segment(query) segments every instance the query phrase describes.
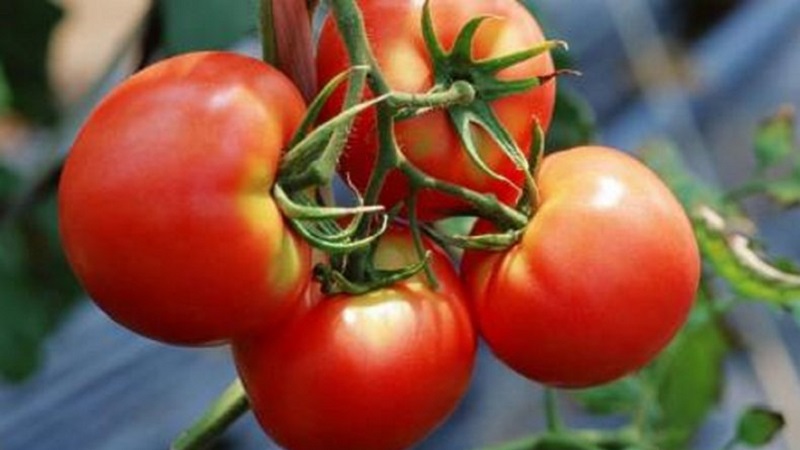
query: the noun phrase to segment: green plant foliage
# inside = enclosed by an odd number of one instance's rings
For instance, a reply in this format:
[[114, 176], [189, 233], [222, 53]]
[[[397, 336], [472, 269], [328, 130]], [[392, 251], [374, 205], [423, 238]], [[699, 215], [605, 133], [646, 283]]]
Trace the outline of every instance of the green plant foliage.
[[529, 437], [487, 448], [483, 450], [603, 450], [603, 447], [594, 444], [583, 438], [579, 435], [561, 434], [548, 434], [536, 437]]
[[157, 3], [159, 15], [163, 25], [163, 45], [169, 55], [192, 51], [222, 49], [227, 48], [248, 34], [257, 31], [258, 3], [254, 0], [162, 0]]
[[772, 199], [780, 205], [787, 208], [797, 206], [800, 202], [800, 169], [794, 169], [787, 177], [780, 179], [771, 181], [765, 185], [765, 191]]
[[[755, 179], [744, 186], [743, 191], [747, 193], [757, 193], [761, 191], [783, 207], [796, 206], [800, 201], [800, 152], [795, 145], [795, 115], [793, 110], [785, 107], [763, 122], [757, 131], [754, 140], [754, 150], [758, 164]], [[771, 177], [766, 174], [766, 170], [774, 167], [778, 168], [789, 167], [782, 175]]]
[[529, 450], [533, 449], [538, 439], [537, 437], [526, 437], [520, 439], [508, 442], [503, 443], [495, 446], [486, 447], [481, 450]]
[[639, 377], [627, 377], [623, 379], [600, 387], [578, 391], [574, 395], [584, 409], [591, 414], [600, 415], [605, 415], [622, 414], [628, 416], [632, 416], [639, 407], [641, 399], [645, 394], [643, 391], [644, 388]]
[[12, 99], [10, 86], [9, 86], [2, 64], [0, 64], [0, 115], [4, 114], [11, 106]]
[[772, 117], [763, 122], [756, 133], [754, 141], [754, 146], [759, 172], [768, 168], [782, 163], [793, 156], [794, 148], [794, 113], [789, 109], [785, 109], [780, 111]]
[[740, 417], [737, 428], [735, 442], [743, 444], [752, 447], [759, 447], [770, 443], [785, 425], [785, 421], [782, 415], [777, 412], [763, 408], [755, 407], [744, 412]]
[[6, 80], [11, 92], [11, 107], [36, 123], [51, 124], [56, 121], [58, 113], [53, 93], [49, 83], [46, 64], [51, 32], [62, 16], [62, 10], [49, 0], [3, 0], [0, 4], [0, 60], [5, 71]]
[[55, 194], [25, 210], [14, 219], [6, 220], [10, 195], [16, 188], [15, 177], [7, 170], [0, 167], [0, 206], [0, 217], [4, 218], [0, 226], [0, 380], [19, 382], [32, 375], [41, 363], [44, 340], [77, 299], [80, 290], [69, 271], [60, 249], [56, 224], [56, 205]]
[[0, 163], [0, 217], [2, 217], [8, 205], [9, 201], [19, 187], [20, 182], [17, 176], [9, 169]]
[[[769, 303], [794, 311], [800, 300], [800, 274], [786, 270], [786, 262], [775, 263], [757, 247], [753, 230], [742, 230], [742, 228], [755, 228], [748, 221], [738, 205], [730, 200], [730, 196], [725, 196], [720, 189], [712, 187], [693, 176], [674, 147], [664, 144], [656, 144], [645, 149], [640, 153], [644, 161], [662, 177], [678, 196], [690, 214], [704, 262], [713, 270], [713, 274], [725, 280], [734, 293], [742, 298]], [[771, 181], [766, 186], [775, 183]]]
[[756, 250], [752, 249], [746, 237], [731, 230], [717, 228], [709, 223], [698, 222], [695, 228], [704, 261], [713, 267], [715, 274], [724, 279], [732, 290], [740, 297], [751, 300], [771, 303], [789, 309], [796, 309], [800, 299], [800, 276], [780, 270], [777, 265], [771, 265], [766, 261], [766, 257]]
[[645, 379], [653, 386], [657, 407], [650, 426], [655, 433], [655, 440], [661, 448], [686, 448], [690, 439], [703, 422], [710, 411], [718, 402], [721, 392], [724, 378], [723, 361], [729, 349], [729, 344], [707, 301], [701, 298], [701, 304], [694, 311], [690, 322], [672, 344], [644, 374]]
[[795, 114], [793, 109], [785, 107], [760, 124], [755, 134], [753, 145], [757, 166], [751, 179], [746, 181], [728, 194], [731, 200], [739, 200], [746, 197], [756, 195], [765, 195], [780, 206], [786, 208], [797, 206], [800, 202], [800, 150], [795, 143]]

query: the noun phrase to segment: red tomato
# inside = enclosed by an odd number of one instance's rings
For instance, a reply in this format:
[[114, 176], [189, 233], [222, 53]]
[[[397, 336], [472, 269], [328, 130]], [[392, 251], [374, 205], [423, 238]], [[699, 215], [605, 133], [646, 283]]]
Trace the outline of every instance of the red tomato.
[[[389, 85], [396, 90], [422, 94], [432, 88], [434, 81], [430, 58], [423, 40], [421, 28], [422, 0], [360, 0], [358, 4], [362, 11], [372, 49]], [[452, 125], [445, 111], [437, 110], [416, 118], [398, 122], [396, 126], [397, 140], [407, 159], [431, 176], [484, 192], [494, 193], [502, 202], [510, 203], [516, 200], [519, 190], [482, 172], [470, 159]], [[545, 39], [535, 19], [515, 0], [431, 0], [430, 5], [435, 29], [443, 48], [449, 51], [459, 31], [473, 17], [487, 14], [496, 18], [484, 22], [477, 32], [472, 49], [474, 60], [495, 58], [535, 46]], [[553, 111], [556, 81], [552, 80], [536, 88], [491, 102], [496, 115], [523, 151], [527, 152], [531, 142], [534, 117], [547, 129]], [[371, 173], [378, 145], [374, 110], [358, 116], [345, 154], [341, 162], [340, 171], [351, 178], [355, 185], [363, 190]], [[328, 19], [322, 28], [316, 60], [320, 87], [348, 67], [348, 57], [333, 20]], [[523, 175], [483, 130], [473, 127], [480, 153], [490, 168], [517, 184], [521, 186]], [[423, 219], [437, 219], [464, 210], [466, 205], [456, 198], [437, 192], [423, 192], [419, 199], [418, 209]], [[555, 70], [549, 53], [505, 69], [499, 75], [500, 79], [507, 80], [549, 75]], [[390, 206], [404, 200], [408, 194], [407, 182], [401, 174], [393, 173], [387, 180], [381, 199], [382, 204]], [[344, 92], [339, 92], [327, 105], [323, 115], [330, 117], [340, 110]]]
[[288, 315], [300, 297], [310, 276], [310, 249], [288, 229], [269, 194], [282, 150], [304, 114], [304, 101], [291, 82], [275, 69], [255, 59], [228, 53], [193, 53], [165, 60], [136, 74], [116, 88], [92, 113], [76, 140], [64, 167], [59, 193], [60, 227], [68, 260], [92, 298], [114, 320], [147, 337], [174, 344], [206, 344], [272, 324]]
[[[263, 428], [279, 444], [293, 450], [329, 449], [380, 450], [403, 449], [424, 437], [453, 410], [466, 390], [473, 366], [476, 348], [476, 337], [462, 297], [460, 282], [447, 257], [440, 250], [434, 249], [433, 268], [440, 282], [439, 291], [432, 291], [423, 275], [388, 288], [357, 296], [340, 295], [322, 300], [315, 308], [275, 334], [235, 341], [233, 347], [237, 366], [256, 416]], [[389, 270], [417, 260], [408, 232], [394, 230], [383, 237], [376, 254], [378, 267]]]
[[664, 347], [684, 322], [691, 307], [698, 283], [700, 268], [698, 251], [691, 226], [681, 206], [664, 184], [645, 166], [621, 152], [601, 147], [581, 147], [546, 157], [538, 175], [541, 198], [538, 210], [518, 244], [502, 253], [466, 252], [462, 267], [480, 331], [496, 355], [509, 366], [526, 377], [550, 385], [565, 387], [584, 387], [608, 382], [642, 367]]

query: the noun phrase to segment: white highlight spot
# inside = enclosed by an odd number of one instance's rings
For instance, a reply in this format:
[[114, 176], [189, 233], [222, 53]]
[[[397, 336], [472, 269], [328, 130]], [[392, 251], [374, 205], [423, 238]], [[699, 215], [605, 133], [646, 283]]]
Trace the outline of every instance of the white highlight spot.
[[599, 186], [600, 188], [593, 198], [592, 201], [592, 205], [599, 208], [609, 208], [617, 205], [622, 198], [625, 191], [625, 186], [614, 178], [608, 177], [604, 177], [599, 180]]

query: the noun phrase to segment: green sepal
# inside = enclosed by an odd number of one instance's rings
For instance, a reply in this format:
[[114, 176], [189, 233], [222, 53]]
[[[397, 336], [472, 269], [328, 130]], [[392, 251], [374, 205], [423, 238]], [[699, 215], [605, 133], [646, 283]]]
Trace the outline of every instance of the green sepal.
[[379, 213], [384, 211], [383, 205], [372, 205], [366, 206], [362, 205], [353, 207], [329, 207], [317, 205], [300, 203], [292, 200], [279, 184], [276, 184], [273, 189], [273, 196], [282, 212], [284, 216], [290, 219], [304, 220], [308, 221], [338, 219], [350, 216], [355, 216], [361, 214]]
[[344, 105], [345, 109], [338, 115], [324, 123], [306, 136], [287, 152], [281, 162], [278, 177], [284, 188], [290, 191], [300, 190], [313, 186], [329, 185], [335, 174], [339, 158], [346, 144], [349, 131], [357, 115], [366, 110], [389, 98], [391, 94], [386, 94], [364, 102], [360, 102], [366, 78], [367, 71], [357, 70], [350, 73], [348, 91], [346, 95]]
[[322, 109], [335, 91], [346, 81], [353, 76], [365, 76], [369, 71], [369, 66], [353, 66], [335, 76], [323, 87], [310, 104], [304, 117], [301, 123], [290, 140], [287, 146], [290, 149], [296, 146], [309, 132], [318, 119]]
[[494, 179], [502, 181], [516, 187], [508, 178], [497, 173], [488, 166], [480, 155], [480, 151], [476, 143], [473, 129], [473, 125], [480, 127], [490, 135], [503, 151], [514, 163], [521, 170], [528, 170], [527, 160], [513, 139], [499, 122], [490, 106], [477, 99], [471, 106], [458, 106], [450, 108], [449, 115], [452, 123], [460, 137], [463, 146], [473, 163], [484, 173]]
[[528, 169], [525, 175], [525, 183], [522, 194], [516, 205], [516, 209], [530, 216], [534, 213], [540, 200], [538, 187], [535, 180], [537, 174], [544, 156], [545, 148], [545, 134], [539, 120], [534, 120], [533, 138], [530, 147], [528, 159]]
[[[497, 19], [497, 17], [486, 15], [473, 18], [467, 22], [460, 31], [447, 58], [453, 62], [468, 64], [472, 62], [472, 44], [476, 33], [481, 24], [488, 19]], [[432, 20], [428, 7], [428, 26], [433, 29]], [[426, 3], [426, 7], [430, 6]]]
[[385, 215], [381, 217], [381, 224], [377, 231], [365, 237], [353, 241], [349, 239], [351, 236], [346, 239], [331, 240], [326, 232], [318, 230], [319, 225], [315, 226], [315, 222], [308, 224], [301, 220], [293, 219], [289, 219], [293, 229], [311, 245], [315, 248], [322, 250], [331, 255], [341, 255], [350, 253], [367, 248], [377, 241], [388, 228], [388, 219]]
[[327, 295], [333, 295], [341, 293], [345, 293], [351, 295], [362, 295], [378, 289], [385, 288], [408, 279], [418, 274], [426, 268], [431, 257], [431, 252], [426, 252], [425, 257], [418, 262], [396, 270], [371, 270], [370, 274], [373, 280], [366, 282], [355, 282], [348, 279], [340, 272], [325, 264], [318, 264], [314, 269], [314, 276], [322, 285], [322, 291]]
[[511, 181], [491, 170], [481, 156], [474, 134], [473, 125], [478, 126], [487, 132], [505, 154], [521, 170], [528, 172], [529, 166], [525, 156], [509, 133], [500, 122], [490, 104], [491, 101], [526, 91], [539, 85], [558, 73], [543, 78], [535, 77], [513, 80], [499, 80], [496, 75], [504, 69], [538, 56], [555, 48], [566, 46], [562, 41], [546, 41], [524, 50], [496, 58], [478, 61], [473, 59], [472, 46], [477, 31], [484, 22], [496, 18], [488, 15], [476, 17], [467, 22], [459, 32], [450, 51], [444, 49], [437, 37], [428, 0], [423, 6], [422, 23], [422, 32], [424, 41], [432, 61], [436, 89], [443, 89], [458, 81], [465, 81], [470, 83], [476, 92], [476, 99], [468, 105], [459, 105], [448, 108], [450, 118], [470, 159], [485, 175], [516, 187]]
[[503, 56], [475, 63], [482, 73], [491, 74], [495, 74], [507, 68], [559, 48], [567, 50], [569, 45], [564, 41], [560, 40], [547, 40], [526, 49]]
[[430, 10], [430, 0], [426, 0], [423, 6], [422, 23], [422, 28], [423, 38], [434, 65], [441, 64], [446, 60], [447, 54], [441, 45], [436, 35]]
[[423, 8], [422, 23], [423, 38], [432, 61], [437, 85], [448, 85], [457, 80], [469, 81], [476, 89], [479, 98], [489, 101], [520, 93], [538, 86], [559, 72], [542, 78], [536, 77], [514, 80], [500, 80], [495, 76], [502, 70], [531, 59], [557, 48], [567, 48], [567, 43], [559, 40], [548, 40], [523, 50], [495, 58], [478, 61], [474, 60], [472, 54], [472, 46], [475, 35], [481, 24], [490, 19], [497, 19], [497, 17], [489, 15], [475, 17], [464, 25], [456, 38], [452, 48], [449, 52], [442, 47], [436, 35], [430, 10], [429, 1], [426, 1]]

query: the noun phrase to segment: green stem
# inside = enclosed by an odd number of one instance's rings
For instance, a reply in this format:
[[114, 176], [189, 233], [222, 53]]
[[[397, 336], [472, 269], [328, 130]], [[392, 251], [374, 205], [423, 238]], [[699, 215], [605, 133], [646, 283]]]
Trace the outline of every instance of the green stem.
[[564, 431], [564, 426], [558, 411], [557, 398], [555, 389], [547, 387], [544, 391], [544, 401], [546, 425], [549, 432], [555, 434], [560, 434]]
[[[418, 190], [414, 187], [408, 198], [407, 205], [409, 220], [409, 227], [410, 227], [414, 243], [415, 249], [420, 260], [424, 259], [426, 252], [422, 237], [421, 228], [417, 214], [417, 208]], [[438, 290], [439, 284], [437, 277], [432, 268], [429, 264], [426, 264], [424, 269], [430, 286], [434, 290]]]
[[763, 180], [756, 179], [731, 190], [725, 194], [725, 199], [732, 202], [739, 202], [747, 198], [755, 195], [764, 193], [766, 191], [768, 183]]
[[233, 382], [194, 424], [180, 435], [171, 445], [170, 450], [201, 450], [206, 448], [235, 421], [249, 410], [249, 404], [241, 381], [238, 379]]
[[648, 383], [642, 383], [642, 390], [632, 418], [632, 429], [642, 442], [649, 442], [653, 436], [653, 405], [657, 405], [657, 388]]
[[[382, 97], [366, 102], [358, 104], [361, 99], [365, 83], [366, 73], [360, 71], [353, 74], [350, 78], [341, 114], [318, 128], [288, 153], [281, 163], [281, 174], [285, 186], [290, 189], [297, 190], [312, 186], [327, 185], [333, 180], [338, 162], [346, 145], [349, 132], [358, 113], [374, 105], [381, 105]], [[321, 154], [317, 154], [317, 144], [319, 140], [327, 140]], [[295, 170], [300, 164], [300, 173], [296, 175], [286, 175]]]
[[420, 188], [433, 189], [461, 198], [469, 202], [480, 216], [499, 224], [502, 228], [513, 229], [525, 228], [529, 220], [527, 216], [506, 205], [499, 202], [493, 197], [478, 192], [456, 184], [446, 182], [429, 176], [416, 167], [403, 157], [399, 164], [399, 169], [409, 178], [410, 182]]
[[357, 66], [366, 65], [372, 69], [369, 81], [370, 87], [375, 94], [380, 95], [388, 93], [392, 90], [383, 77], [369, 43], [363, 18], [355, 0], [331, 0], [332, 13], [337, 23], [337, 27], [347, 50], [351, 65]]
[[[391, 117], [391, 112], [379, 106], [378, 111], [378, 132], [380, 144], [380, 150], [376, 162], [364, 193], [364, 204], [368, 205], [377, 203], [386, 178], [391, 171], [397, 166], [396, 156], [399, 152], [396, 147], [396, 142], [394, 138], [393, 121]], [[371, 252], [360, 252], [352, 256], [346, 273], [357, 281], [368, 277], [371, 270]], [[368, 234], [370, 226], [369, 221], [362, 221], [357, 233]]]
[[[452, 84], [449, 88], [443, 91], [432, 90], [432, 91], [424, 94], [397, 92], [393, 92], [387, 102], [392, 106], [399, 109], [406, 108], [443, 108], [460, 105], [467, 105], [474, 101], [476, 94], [475, 88], [469, 83], [462, 80], [458, 80]], [[419, 115], [422, 112], [416, 111], [415, 113], [407, 116], [401, 112], [400, 119]]]

